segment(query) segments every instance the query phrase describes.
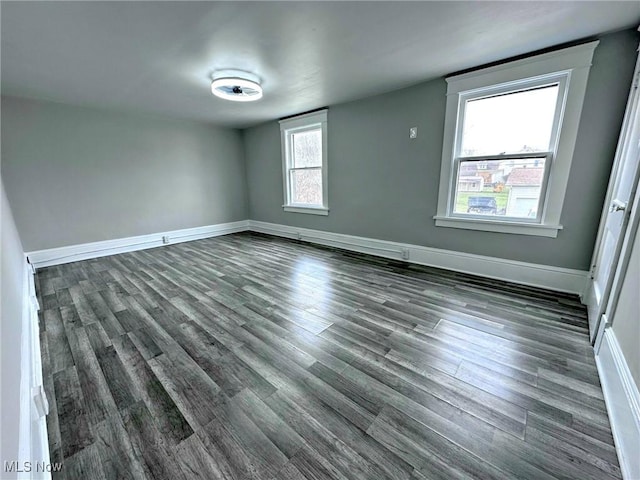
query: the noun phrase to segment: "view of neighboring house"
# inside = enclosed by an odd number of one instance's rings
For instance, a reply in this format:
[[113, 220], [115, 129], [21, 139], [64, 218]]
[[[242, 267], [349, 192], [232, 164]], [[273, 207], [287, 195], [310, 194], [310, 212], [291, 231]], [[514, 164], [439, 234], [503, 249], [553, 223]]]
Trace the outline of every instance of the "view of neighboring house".
[[[544, 160], [537, 158], [529, 159], [514, 159], [498, 161], [462, 161], [460, 167], [460, 174], [458, 180], [458, 191], [463, 192], [482, 192], [484, 196], [494, 196], [500, 206], [495, 214], [521, 218], [536, 218], [539, 200], [543, 185], [544, 175]], [[469, 213], [468, 205], [463, 205], [460, 211]], [[476, 197], [464, 197], [469, 202], [468, 198], [478, 198]]]
[[458, 187], [459, 191], [480, 192], [484, 189], [484, 178], [481, 176], [462, 176], [459, 178]]
[[484, 162], [477, 162], [477, 175], [481, 176], [484, 180], [485, 184], [495, 185], [500, 183], [504, 183], [505, 175], [505, 166], [501, 165], [505, 162], [491, 161]]
[[500, 161], [470, 161], [468, 162], [461, 162], [460, 168], [459, 189], [463, 191], [482, 191], [485, 186], [495, 186], [500, 183], [504, 183], [505, 177], [508, 173], [509, 169], [508, 162]]
[[505, 184], [509, 189], [506, 211], [506, 216], [527, 217], [536, 217], [537, 211], [544, 173], [544, 167], [520, 167], [515, 168], [511, 171]]

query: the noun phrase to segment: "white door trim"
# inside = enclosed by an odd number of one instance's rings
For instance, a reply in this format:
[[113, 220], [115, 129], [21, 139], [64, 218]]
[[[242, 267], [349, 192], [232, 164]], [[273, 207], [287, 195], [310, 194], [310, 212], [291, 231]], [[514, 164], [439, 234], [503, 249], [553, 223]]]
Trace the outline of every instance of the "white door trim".
[[[30, 479], [47, 480], [51, 479], [51, 474], [47, 469], [50, 463], [46, 418], [48, 411], [48, 403], [44, 393], [41, 358], [39, 322], [38, 312], [40, 308], [37, 299], [34, 278], [35, 271], [25, 258], [24, 266], [21, 352], [20, 365], [21, 376], [20, 395], [20, 431], [18, 440], [19, 446], [18, 460], [20, 468], [17, 479], [32, 480]], [[24, 468], [30, 461], [31, 469]]]
[[585, 287], [584, 301], [587, 305], [589, 314], [590, 336], [592, 344], [596, 343], [598, 332], [604, 331], [600, 328], [601, 319], [613, 297], [617, 300], [620, 285], [616, 284], [615, 279], [620, 276], [617, 272], [621, 267], [625, 272], [630, 253], [624, 243], [631, 226], [638, 221], [637, 204], [634, 200], [640, 178], [640, 164], [635, 171], [628, 205], [624, 215], [621, 231], [612, 261], [613, 265], [604, 284], [599, 303], [595, 303], [595, 288], [594, 277], [601, 250], [604, 244], [604, 239], [611, 206], [616, 189], [617, 181], [624, 164], [634, 123], [640, 115], [640, 56], [638, 56], [623, 122], [606, 195], [602, 211], [595, 245], [590, 264], [590, 270]]
[[634, 480], [640, 478], [640, 425], [640, 394], [629, 369], [614, 332], [610, 327], [610, 324], [605, 324], [596, 349], [596, 363], [603, 390], [604, 398], [612, 428], [612, 432], [620, 464], [623, 479]]

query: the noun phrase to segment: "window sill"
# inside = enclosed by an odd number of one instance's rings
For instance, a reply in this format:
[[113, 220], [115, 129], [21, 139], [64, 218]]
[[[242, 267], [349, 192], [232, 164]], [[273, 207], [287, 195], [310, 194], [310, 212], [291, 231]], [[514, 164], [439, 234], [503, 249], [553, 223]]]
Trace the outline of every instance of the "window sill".
[[329, 209], [325, 207], [313, 206], [289, 205], [283, 205], [284, 212], [299, 213], [307, 214], [320, 215], [327, 216], [329, 213]]
[[474, 219], [458, 218], [442, 216], [435, 216], [435, 225], [441, 227], [455, 228], [473, 230], [504, 233], [547, 237], [556, 238], [559, 230], [563, 229], [562, 225], [534, 224], [529, 224], [501, 221], [478, 219]]

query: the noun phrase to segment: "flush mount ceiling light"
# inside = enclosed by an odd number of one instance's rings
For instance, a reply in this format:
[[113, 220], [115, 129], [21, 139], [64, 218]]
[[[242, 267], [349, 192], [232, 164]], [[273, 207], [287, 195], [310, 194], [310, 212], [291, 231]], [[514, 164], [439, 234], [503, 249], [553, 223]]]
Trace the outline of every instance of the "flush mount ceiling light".
[[228, 100], [242, 102], [246, 102], [258, 100], [263, 97], [263, 91], [260, 85], [258, 77], [250, 73], [236, 70], [224, 70], [213, 73], [211, 88], [213, 94], [218, 97]]

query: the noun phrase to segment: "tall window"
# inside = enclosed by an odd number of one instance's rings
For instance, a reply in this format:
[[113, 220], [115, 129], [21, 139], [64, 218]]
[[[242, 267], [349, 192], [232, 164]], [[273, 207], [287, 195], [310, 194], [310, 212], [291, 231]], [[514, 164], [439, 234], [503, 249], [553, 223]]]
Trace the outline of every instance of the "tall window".
[[541, 55], [449, 78], [441, 177], [436, 225], [450, 227], [555, 237], [562, 227], [559, 222], [575, 141], [591, 58], [597, 42], [587, 44]]
[[517, 86], [496, 87], [461, 95], [459, 130], [455, 150], [452, 216], [497, 218], [526, 222], [539, 222], [548, 179], [548, 173], [552, 163], [559, 130], [558, 127], [563, 105], [567, 74], [528, 80]]
[[307, 213], [323, 215], [328, 215], [327, 185], [327, 110], [323, 110], [280, 121], [283, 161], [283, 181], [285, 202], [283, 206], [285, 211], [299, 213]]

